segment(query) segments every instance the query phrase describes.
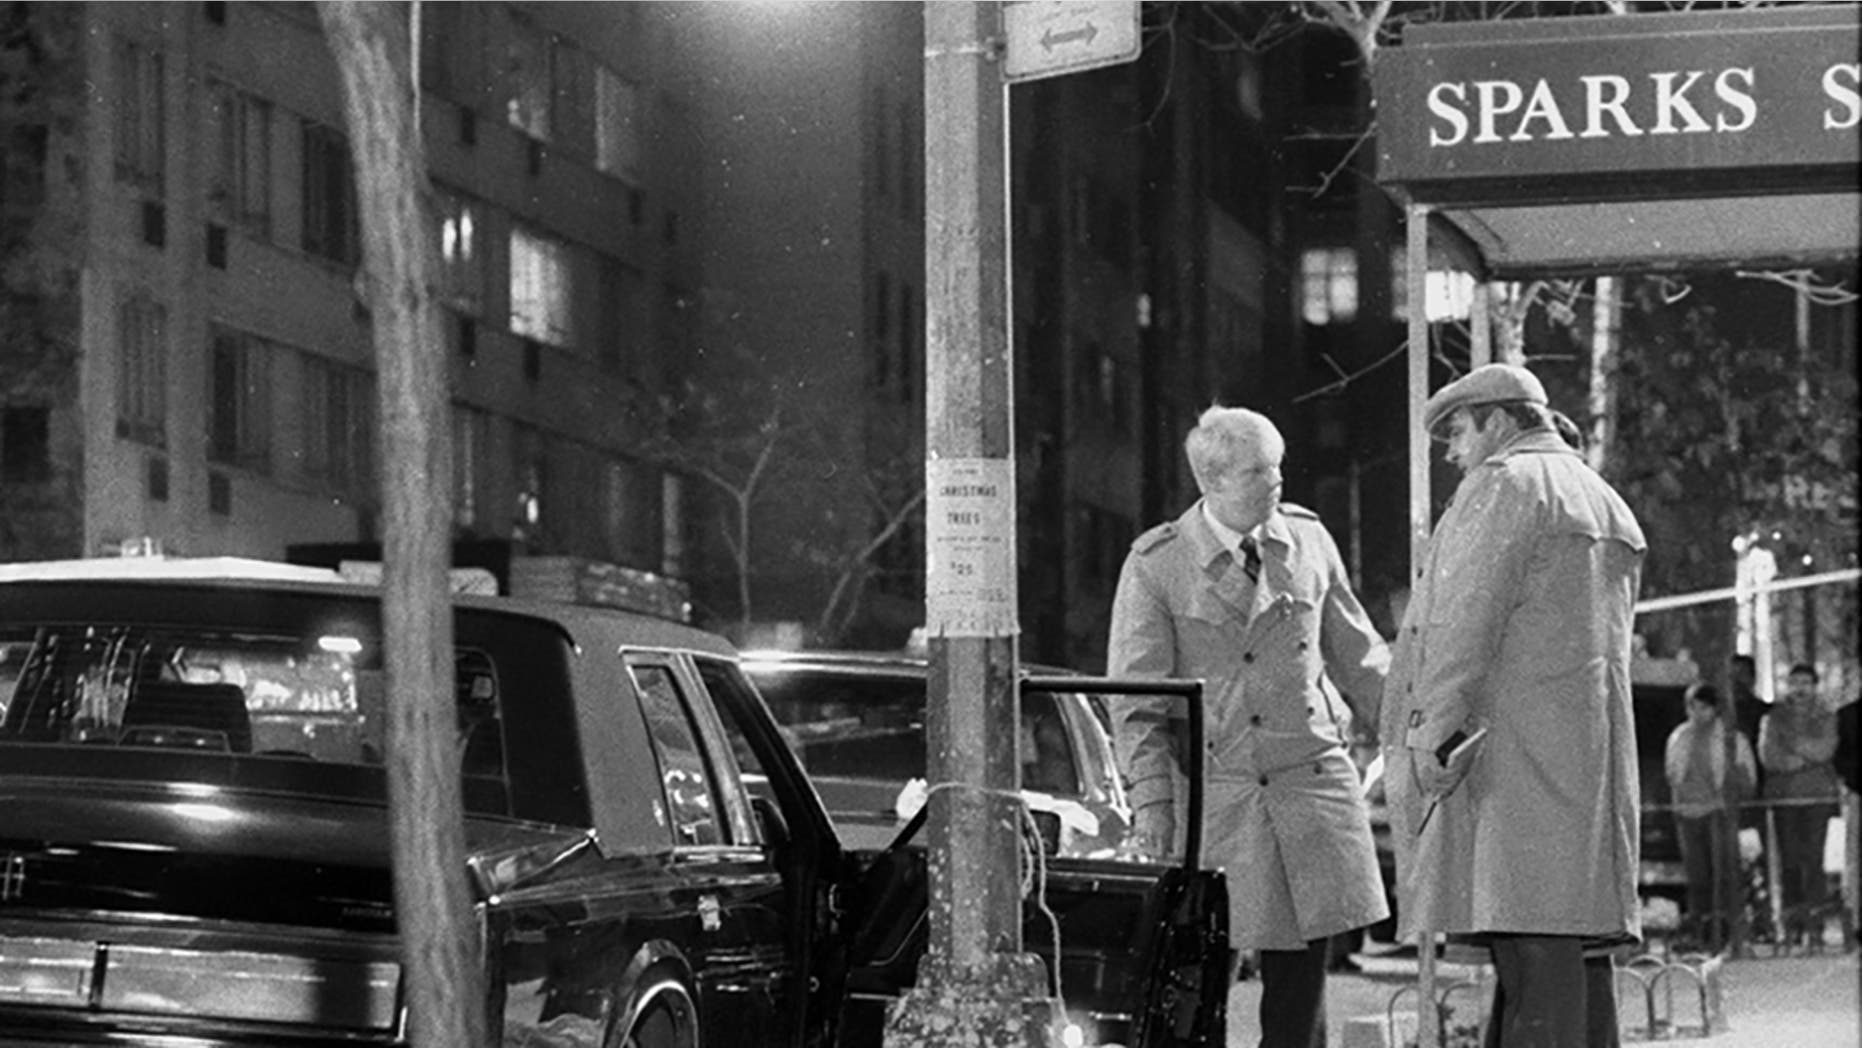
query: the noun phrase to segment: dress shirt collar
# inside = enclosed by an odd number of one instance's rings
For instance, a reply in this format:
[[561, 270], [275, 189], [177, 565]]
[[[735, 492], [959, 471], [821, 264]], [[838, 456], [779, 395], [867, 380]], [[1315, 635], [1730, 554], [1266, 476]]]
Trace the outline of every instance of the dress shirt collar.
[[1246, 533], [1240, 532], [1228, 526], [1216, 518], [1205, 500], [1201, 505], [1202, 516], [1221, 546], [1235, 556], [1237, 560], [1241, 560], [1240, 546], [1241, 540], [1246, 536], [1255, 537], [1258, 550], [1259, 543], [1259, 534], [1262, 528], [1258, 525]]

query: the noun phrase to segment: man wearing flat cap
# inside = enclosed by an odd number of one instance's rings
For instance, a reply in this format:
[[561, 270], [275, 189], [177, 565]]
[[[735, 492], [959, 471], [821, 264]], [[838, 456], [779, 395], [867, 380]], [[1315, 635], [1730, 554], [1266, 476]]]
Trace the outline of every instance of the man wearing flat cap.
[[1485, 365], [1442, 388], [1425, 405], [1424, 422], [1464, 477], [1429, 542], [1395, 649], [1381, 723], [1398, 866], [1399, 934], [1436, 930], [1484, 944], [1492, 952], [1498, 983], [1488, 1045], [1503, 1048], [1596, 1048], [1617, 1045], [1613, 977], [1600, 945], [1638, 937], [1639, 794], [1630, 680], [1633, 616], [1646, 540], [1626, 503], [1552, 428], [1545, 389], [1523, 366]]

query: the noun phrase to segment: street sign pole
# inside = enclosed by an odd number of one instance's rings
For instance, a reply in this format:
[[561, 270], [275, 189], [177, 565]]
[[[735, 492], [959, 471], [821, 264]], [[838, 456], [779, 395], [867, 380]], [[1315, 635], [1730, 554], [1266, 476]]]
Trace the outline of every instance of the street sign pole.
[[930, 663], [927, 727], [929, 907], [929, 944], [914, 987], [891, 1011], [884, 1031], [887, 1048], [1049, 1048], [1058, 1042], [1065, 1013], [1049, 994], [1041, 961], [1022, 951], [1016, 697], [1017, 639], [1006, 172], [1007, 87], [999, 64], [1003, 37], [998, 2], [925, 3], [926, 425], [927, 538], [926, 615]]
[[926, 295], [926, 625], [930, 657], [927, 713], [929, 941], [916, 986], [890, 1011], [884, 1032], [886, 1048], [1049, 1048], [1066, 1043], [1067, 1016], [1039, 958], [1022, 950], [1022, 810], [1018, 795], [1018, 627], [1007, 177], [1009, 84], [1132, 60], [1139, 52], [1138, 0], [1010, 1], [924, 3]]

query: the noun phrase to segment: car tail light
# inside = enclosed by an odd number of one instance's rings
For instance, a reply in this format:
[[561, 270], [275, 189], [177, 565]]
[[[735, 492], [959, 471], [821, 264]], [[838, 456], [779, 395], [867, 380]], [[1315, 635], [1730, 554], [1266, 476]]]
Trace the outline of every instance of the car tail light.
[[397, 1023], [399, 964], [362, 959], [324, 959], [256, 952], [216, 951], [0, 936], [0, 1003], [84, 1007], [115, 1012], [176, 1015], [381, 1030], [392, 1029]]

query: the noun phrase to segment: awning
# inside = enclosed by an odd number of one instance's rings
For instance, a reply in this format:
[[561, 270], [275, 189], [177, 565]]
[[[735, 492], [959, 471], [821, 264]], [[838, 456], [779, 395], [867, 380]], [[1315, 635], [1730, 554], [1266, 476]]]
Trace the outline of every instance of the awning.
[[1402, 44], [1380, 52], [1374, 76], [1380, 180], [1407, 203], [1426, 205], [1436, 226], [1464, 239], [1487, 280], [1674, 269], [1729, 262], [1763, 269], [1856, 259], [1862, 235], [1857, 193], [1862, 176], [1862, 92], [1857, 80], [1862, 7], [1840, 5], [1419, 25], [1408, 28]]
[[[1781, 269], [1854, 261], [1862, 251], [1862, 5], [1846, 3], [1691, 12], [1422, 24], [1407, 27], [1402, 44], [1381, 50], [1373, 74], [1379, 178], [1407, 207], [1407, 284], [1412, 302], [1422, 300], [1426, 268], [1447, 257], [1482, 281], [1629, 273], [1723, 266]], [[1411, 550], [1418, 564], [1430, 529], [1428, 437], [1414, 424], [1409, 435]], [[1408, 380], [1411, 415], [1417, 418], [1428, 395], [1428, 321], [1414, 309], [1409, 324]], [[1485, 324], [1476, 324], [1471, 338], [1478, 363], [1489, 345]]]

